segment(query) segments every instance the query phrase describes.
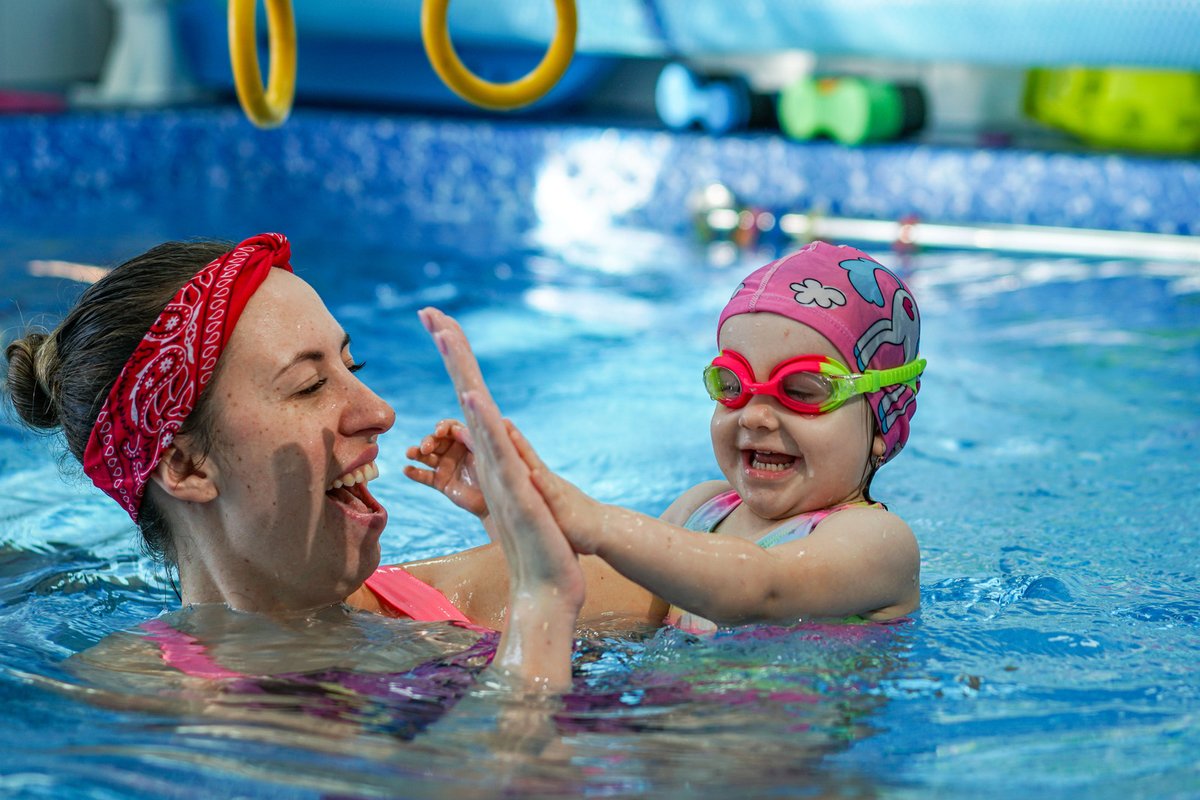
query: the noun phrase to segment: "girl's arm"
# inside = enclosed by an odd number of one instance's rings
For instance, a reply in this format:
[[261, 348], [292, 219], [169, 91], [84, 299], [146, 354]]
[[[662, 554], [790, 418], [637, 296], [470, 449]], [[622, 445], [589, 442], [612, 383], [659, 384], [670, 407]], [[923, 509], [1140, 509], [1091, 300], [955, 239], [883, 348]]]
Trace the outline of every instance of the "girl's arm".
[[679, 607], [724, 625], [764, 622], [791, 623], [800, 619], [841, 617], [858, 614], [871, 619], [890, 619], [907, 613], [919, 606], [919, 553], [913, 532], [898, 516], [877, 508], [850, 508], [830, 515], [808, 537], [767, 549], [741, 538], [693, 532], [671, 523], [622, 508], [599, 503], [548, 470], [525, 439], [510, 424], [510, 434], [530, 469], [532, 478], [577, 553], [598, 555], [623, 575]]
[[[503, 550], [498, 544], [488, 544], [461, 552], [405, 564], [404, 568], [421, 580], [437, 588], [474, 623], [500, 630], [506, 621], [509, 592], [509, 569]], [[586, 587], [585, 599], [578, 618], [584, 624], [609, 619], [624, 624], [661, 624], [668, 606], [649, 591], [623, 576], [597, 556], [581, 556], [579, 561]]]

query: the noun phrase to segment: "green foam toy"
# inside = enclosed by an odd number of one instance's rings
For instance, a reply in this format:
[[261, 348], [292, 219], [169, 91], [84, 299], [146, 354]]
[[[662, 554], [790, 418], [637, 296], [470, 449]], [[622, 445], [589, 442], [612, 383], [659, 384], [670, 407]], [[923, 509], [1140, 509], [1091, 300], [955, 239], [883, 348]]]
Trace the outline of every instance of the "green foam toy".
[[1034, 69], [1027, 72], [1024, 100], [1025, 114], [1043, 123], [1067, 131], [1093, 146], [1123, 148], [1159, 153], [1184, 154], [1200, 152], [1200, 73], [1109, 68], [1103, 69], [1073, 67], [1061, 69]]
[[778, 118], [782, 131], [791, 138], [805, 140], [824, 135], [846, 145], [852, 145], [898, 139], [921, 128], [925, 120], [925, 105], [923, 93], [917, 87], [858, 77], [803, 78], [783, 88], [778, 101]]

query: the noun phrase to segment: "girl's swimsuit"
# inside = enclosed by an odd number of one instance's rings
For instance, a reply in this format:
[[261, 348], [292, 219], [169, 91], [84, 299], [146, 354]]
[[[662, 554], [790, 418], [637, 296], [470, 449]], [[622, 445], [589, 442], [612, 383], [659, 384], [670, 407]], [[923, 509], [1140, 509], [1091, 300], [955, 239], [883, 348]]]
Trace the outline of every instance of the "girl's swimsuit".
[[[765, 549], [805, 537], [822, 521], [835, 512], [854, 507], [883, 507], [878, 503], [857, 501], [802, 514], [789, 519], [757, 540], [756, 544]], [[696, 532], [711, 533], [743, 502], [735, 490], [728, 490], [715, 496], [701, 505], [692, 513], [684, 524], [685, 528]], [[709, 620], [672, 605], [665, 620], [667, 624], [695, 634], [717, 631], [718, 626]]]

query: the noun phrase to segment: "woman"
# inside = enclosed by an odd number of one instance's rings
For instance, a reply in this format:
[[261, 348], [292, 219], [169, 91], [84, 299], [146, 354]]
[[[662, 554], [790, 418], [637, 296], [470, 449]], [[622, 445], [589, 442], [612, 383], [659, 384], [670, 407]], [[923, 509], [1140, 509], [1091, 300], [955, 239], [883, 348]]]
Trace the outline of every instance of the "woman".
[[[53, 334], [31, 333], [7, 346], [9, 397], [20, 417], [35, 429], [62, 429], [68, 448], [91, 480], [124, 508], [140, 528], [148, 550], [178, 566], [180, 600], [210, 616], [214, 605], [282, 619], [339, 605], [377, 569], [387, 514], [365, 485], [377, 475], [378, 437], [393, 425], [394, 411], [358, 379], [348, 337], [311, 288], [291, 272], [289, 242], [277, 233], [251, 237], [233, 249], [216, 243], [164, 244], [122, 265], [89, 288]], [[570, 647], [585, 588], [579, 564], [529, 480], [510, 480], [514, 494], [503, 491], [506, 472], [525, 469], [507, 441], [479, 449], [480, 469], [494, 476], [483, 485], [503, 555], [516, 568], [506, 589], [507, 621], [491, 669], [514, 686], [560, 690], [570, 681]], [[166, 663], [201, 677], [237, 675], [204, 652], [196, 637], [164, 623], [147, 628]], [[477, 379], [450, 358], [447, 365], [463, 387]]]

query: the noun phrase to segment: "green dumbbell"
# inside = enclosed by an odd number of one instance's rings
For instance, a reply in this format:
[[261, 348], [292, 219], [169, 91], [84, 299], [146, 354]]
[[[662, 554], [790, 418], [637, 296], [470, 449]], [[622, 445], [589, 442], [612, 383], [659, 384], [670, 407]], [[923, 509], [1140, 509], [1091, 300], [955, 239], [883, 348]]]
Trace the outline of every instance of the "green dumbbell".
[[919, 87], [857, 77], [822, 78], [806, 78], [792, 83], [781, 92], [778, 105], [778, 117], [781, 129], [790, 138], [804, 140], [825, 135], [843, 144], [850, 145], [898, 139], [920, 129], [925, 122], [925, 100]]

